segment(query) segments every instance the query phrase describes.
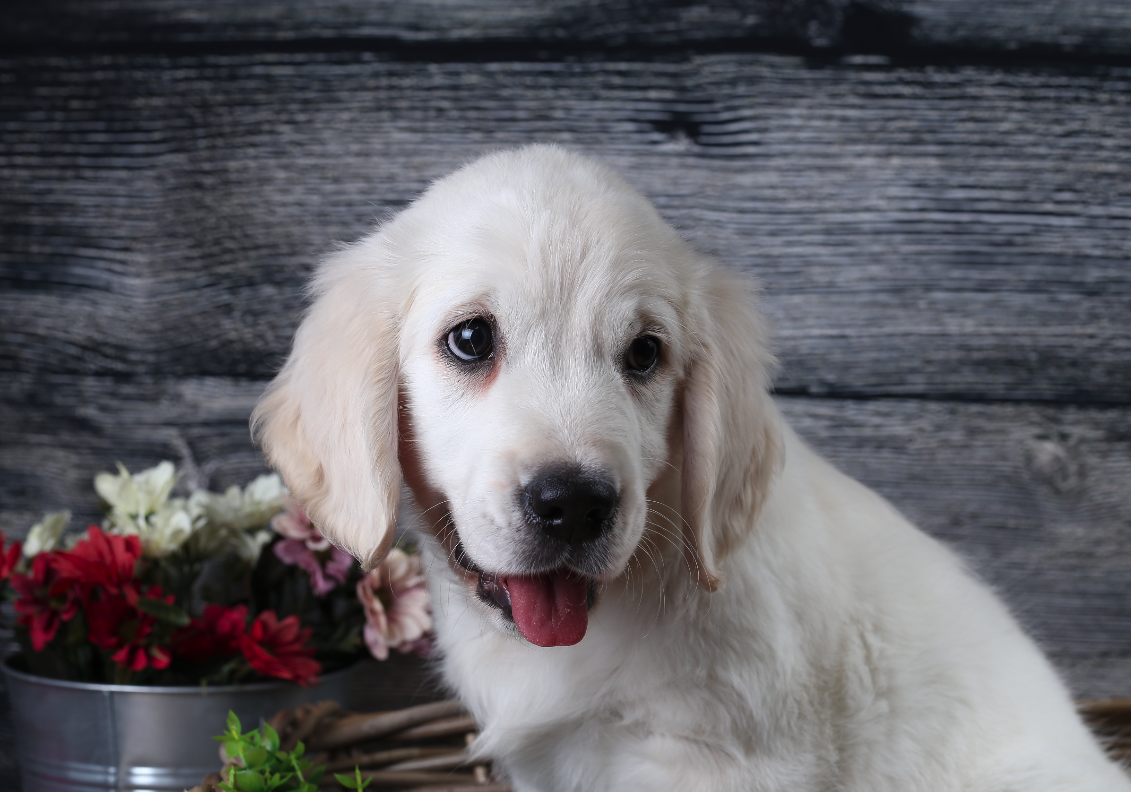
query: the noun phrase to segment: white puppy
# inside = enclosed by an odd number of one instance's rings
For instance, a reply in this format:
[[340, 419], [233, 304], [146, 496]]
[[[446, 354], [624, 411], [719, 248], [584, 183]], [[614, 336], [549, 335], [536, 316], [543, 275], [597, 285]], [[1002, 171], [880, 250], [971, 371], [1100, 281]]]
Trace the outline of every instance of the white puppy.
[[694, 252], [639, 194], [598, 164], [557, 148], [537, 146], [483, 158], [434, 185], [413, 205], [372, 235], [328, 258], [315, 278], [313, 305], [296, 335], [293, 353], [252, 419], [267, 455], [325, 534], [371, 565], [384, 556], [393, 536], [403, 480], [425, 536], [443, 673], [484, 726], [476, 747], [497, 759], [517, 790], [753, 790], [966, 791], [1131, 790], [1131, 784], [1089, 736], [1052, 668], [992, 594], [950, 552], [909, 524], [888, 502], [817, 458], [786, 425], [770, 397], [766, 328], [745, 282]]

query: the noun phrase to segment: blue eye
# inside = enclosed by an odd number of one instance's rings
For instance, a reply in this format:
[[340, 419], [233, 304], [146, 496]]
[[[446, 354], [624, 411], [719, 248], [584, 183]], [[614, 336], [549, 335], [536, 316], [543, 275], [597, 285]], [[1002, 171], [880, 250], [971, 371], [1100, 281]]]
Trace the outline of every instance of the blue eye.
[[481, 318], [474, 318], [463, 322], [450, 330], [447, 337], [447, 346], [451, 353], [458, 359], [465, 362], [476, 362], [489, 358], [494, 349], [492, 328], [488, 322]]

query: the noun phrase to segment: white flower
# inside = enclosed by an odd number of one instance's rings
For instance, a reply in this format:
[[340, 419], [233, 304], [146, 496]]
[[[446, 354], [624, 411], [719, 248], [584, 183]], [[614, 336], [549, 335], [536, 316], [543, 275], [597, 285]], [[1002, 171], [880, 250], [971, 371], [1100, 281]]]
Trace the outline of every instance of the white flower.
[[164, 556], [178, 549], [202, 526], [204, 519], [202, 514], [183, 498], [177, 498], [162, 503], [157, 511], [149, 514], [133, 516], [114, 508], [103, 524], [103, 528], [109, 533], [138, 536], [141, 542], [143, 555], [151, 558]]
[[250, 564], [256, 563], [263, 548], [273, 540], [274, 534], [265, 528], [255, 532], [245, 531], [235, 535], [231, 544], [232, 550], [241, 558]]
[[25, 558], [30, 559], [42, 552], [50, 551], [55, 548], [66, 528], [71, 518], [71, 512], [65, 510], [46, 514], [43, 520], [32, 527], [24, 541], [22, 553]]
[[142, 544], [143, 555], [150, 557], [161, 557], [181, 547], [202, 523], [202, 515], [191, 507], [185, 499], [178, 498], [168, 501], [155, 513], [148, 516], [138, 534]]
[[270, 531], [251, 531], [265, 525], [280, 508], [285, 490], [279, 477], [273, 474], [259, 476], [242, 490], [236, 486], [230, 487], [223, 495], [199, 489], [186, 498], [169, 498], [178, 476], [174, 464], [165, 460], [155, 467], [134, 475], [119, 463], [119, 474], [102, 473], [95, 477], [95, 489], [111, 508], [103, 526], [108, 533], [139, 536], [145, 557], [161, 557], [179, 549], [191, 540], [191, 551], [202, 557], [215, 556], [231, 552], [252, 563], [257, 560], [262, 549], [271, 539]]
[[102, 527], [109, 533], [139, 536], [145, 557], [162, 557], [180, 548], [204, 522], [203, 512], [194, 504], [182, 498], [168, 499], [177, 480], [176, 469], [172, 462], [164, 461], [154, 467], [133, 475], [119, 462], [119, 474], [102, 473], [94, 478], [95, 491], [112, 507]]
[[122, 464], [118, 463], [119, 475], [100, 473], [94, 479], [95, 490], [113, 509], [136, 519], [156, 512], [167, 500], [176, 482], [177, 475], [174, 464], [169, 461], [163, 461], [156, 466], [133, 476]]
[[232, 485], [223, 495], [199, 489], [190, 496], [189, 503], [203, 515], [203, 524], [194, 535], [192, 541], [192, 550], [201, 556], [214, 556], [232, 552], [252, 565], [257, 561], [261, 551], [274, 537], [269, 530], [252, 530], [266, 525], [280, 509], [286, 491], [280, 478], [274, 474], [266, 474], [258, 477], [242, 489]]
[[245, 487], [244, 494], [245, 508], [252, 510], [257, 514], [265, 516], [261, 524], [266, 523], [267, 519], [282, 508], [282, 498], [286, 494], [286, 490], [281, 479], [276, 473], [260, 475]]
[[282, 507], [282, 500], [286, 491], [280, 478], [275, 474], [266, 474], [258, 477], [241, 490], [238, 486], [229, 487], [223, 495], [200, 490], [194, 493], [192, 497], [198, 500], [210, 523], [240, 531], [265, 525]]

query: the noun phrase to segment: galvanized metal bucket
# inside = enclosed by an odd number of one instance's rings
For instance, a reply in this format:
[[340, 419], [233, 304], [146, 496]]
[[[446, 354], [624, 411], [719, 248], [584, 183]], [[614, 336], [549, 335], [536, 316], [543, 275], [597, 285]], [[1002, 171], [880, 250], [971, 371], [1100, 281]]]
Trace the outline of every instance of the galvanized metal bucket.
[[352, 668], [322, 676], [321, 684], [306, 689], [285, 681], [216, 687], [149, 687], [67, 682], [35, 676], [11, 667], [11, 656], [3, 662], [11, 705], [23, 792], [180, 792], [199, 784], [204, 775], [220, 769], [219, 744], [210, 737], [223, 731], [228, 710], [236, 712], [245, 728], [252, 728], [279, 710], [326, 699], [345, 702], [349, 699]]

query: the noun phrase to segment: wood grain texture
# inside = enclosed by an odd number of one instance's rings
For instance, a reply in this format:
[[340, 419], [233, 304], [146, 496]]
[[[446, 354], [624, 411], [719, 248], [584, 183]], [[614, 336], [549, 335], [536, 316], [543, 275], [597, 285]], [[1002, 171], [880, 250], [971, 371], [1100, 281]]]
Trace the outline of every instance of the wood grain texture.
[[0, 60], [0, 234], [0, 371], [122, 376], [269, 376], [281, 362], [301, 313], [301, 288], [319, 255], [405, 205], [431, 181], [484, 151], [535, 140], [558, 141], [603, 158], [642, 190], [695, 244], [761, 279], [784, 367], [777, 386], [784, 393], [1129, 403], [1131, 389], [1131, 71], [1101, 66], [1080, 71], [978, 67], [878, 68], [848, 64], [815, 66], [795, 57], [710, 55], [663, 63], [403, 63], [360, 54], [310, 54], [179, 57], [91, 55]]
[[1098, 54], [1127, 53], [1131, 47], [1131, 5], [1121, 0], [1002, 0], [987, 3], [980, 0], [909, 0], [885, 8], [910, 20], [909, 39], [916, 43], [947, 46], [967, 50], [1005, 50], [1039, 49], [1047, 53], [1060, 52], [1081, 57]]
[[242, 485], [266, 470], [261, 456], [251, 443], [247, 419], [266, 382], [227, 378], [160, 379], [141, 377], [127, 379], [22, 374], [5, 377], [0, 384], [0, 482], [0, 531], [13, 536], [23, 535], [44, 511], [68, 508], [73, 512], [73, 529], [101, 520], [92, 484], [95, 473], [114, 470], [118, 461], [135, 471], [166, 458], [176, 462], [182, 473], [181, 488], [211, 487], [219, 492], [232, 484]]
[[[1131, 444], [1131, 428], [1124, 408], [1013, 404], [966, 404], [904, 399], [856, 400], [778, 397], [786, 415], [802, 436], [843, 470], [879, 491], [925, 530], [951, 544], [1014, 605], [1022, 618], [1065, 669], [1088, 668], [1072, 680], [1090, 695], [1104, 693], [1087, 681], [1101, 678], [1108, 686], [1122, 672], [1121, 695], [1131, 694]], [[247, 481], [263, 469], [246, 433], [247, 417], [265, 382], [228, 378], [119, 379], [83, 376], [36, 377], [20, 374], [0, 383], [0, 405], [24, 404], [22, 410], [0, 410], [0, 481], [4, 482], [0, 530], [19, 536], [47, 509], [72, 508], [77, 527], [97, 517], [90, 483], [94, 474], [120, 460], [136, 469], [168, 457], [186, 470], [184, 485], [222, 487]]]
[[[0, 41], [24, 48], [48, 45], [151, 46], [176, 44], [208, 47], [283, 44], [366, 46], [386, 49], [439, 44], [484, 49], [506, 45], [600, 49], [612, 47], [661, 48], [791, 46], [812, 49], [896, 53], [1033, 53], [1093, 58], [1131, 54], [1131, 8], [1122, 0], [1000, 0], [992, 4], [975, 0], [737, 0], [703, 3], [692, 0], [655, 0], [645, 4], [624, 0], [412, 0], [309, 0], [305, 2], [266, 0], [220, 3], [203, 0], [48, 0], [39, 3], [11, 4], [0, 18]], [[428, 48], [430, 60], [445, 57]]]
[[[762, 280], [782, 359], [778, 401], [799, 432], [840, 467], [878, 490], [929, 532], [952, 545], [1008, 600], [1082, 697], [1131, 696], [1131, 100], [1131, 4], [1122, 0], [654, 0], [412, 0], [245, 0], [44, 0], [0, 9], [0, 530], [19, 536], [48, 509], [72, 508], [76, 527], [97, 519], [90, 479], [120, 460], [136, 470], [170, 458], [185, 471], [184, 487], [242, 485], [264, 469], [246, 431], [250, 408], [286, 353], [303, 306], [301, 289], [318, 256], [406, 205], [432, 180], [482, 152], [535, 140], [562, 142], [603, 158], [654, 200], [696, 245]], [[357, 708], [365, 711], [428, 701], [441, 694], [412, 662], [375, 665]], [[0, 788], [17, 788], [13, 738], [0, 680]]]
[[[283, 3], [256, 0], [235, 4], [177, 0], [96, 0], [92, 2], [55, 1], [38, 8], [26, 7], [9, 13], [4, 34], [12, 39], [45, 41], [158, 42], [286, 41], [296, 39], [376, 39], [392, 41], [498, 42], [503, 41], [562, 41], [689, 40], [747, 36], [772, 25], [778, 3], [751, 0], [707, 6], [689, 2], [657, 2], [646, 7], [626, 1], [567, 0], [556, 2], [470, 0], [409, 2], [342, 0]], [[831, 3], [802, 2], [796, 16], [801, 18], [810, 9]], [[61, 16], [65, 24], [51, 24]]]

